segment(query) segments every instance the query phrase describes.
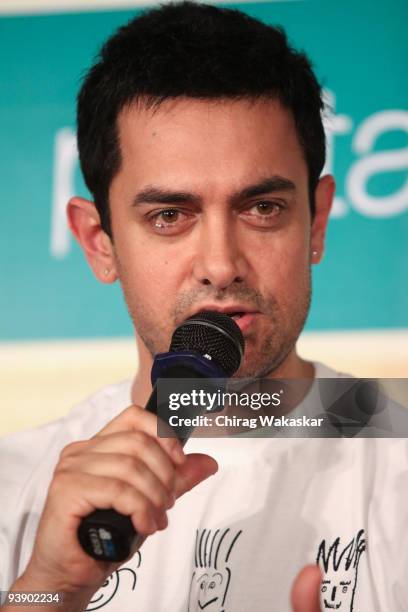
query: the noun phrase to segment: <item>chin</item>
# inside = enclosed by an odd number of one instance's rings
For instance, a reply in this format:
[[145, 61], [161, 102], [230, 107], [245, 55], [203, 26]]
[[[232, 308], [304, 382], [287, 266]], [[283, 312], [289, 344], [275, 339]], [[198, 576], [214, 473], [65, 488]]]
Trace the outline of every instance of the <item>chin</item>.
[[269, 378], [279, 369], [288, 357], [293, 347], [292, 343], [284, 344], [270, 340], [265, 342], [260, 346], [247, 344], [243, 361], [240, 367], [232, 378]]
[[233, 376], [233, 378], [243, 379], [246, 378], [265, 378], [269, 376], [273, 373], [277, 366], [273, 362], [263, 363], [259, 363], [244, 360], [244, 362], [241, 366]]

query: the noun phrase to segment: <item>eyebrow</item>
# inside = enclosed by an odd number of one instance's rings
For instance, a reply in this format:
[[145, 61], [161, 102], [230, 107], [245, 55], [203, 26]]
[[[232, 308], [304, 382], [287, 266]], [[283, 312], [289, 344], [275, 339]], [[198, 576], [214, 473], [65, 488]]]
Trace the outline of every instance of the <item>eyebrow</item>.
[[341, 586], [347, 586], [351, 584], [351, 581], [346, 581], [348, 582], [342, 581], [340, 583]]
[[[197, 205], [202, 203], [202, 198], [196, 194], [183, 191], [174, 191], [152, 186], [148, 186], [144, 189], [135, 195], [131, 206], [137, 206], [141, 204], [170, 204], [168, 205], [180, 204], [189, 202]], [[270, 193], [281, 191], [291, 192], [296, 191], [296, 185], [289, 179], [277, 175], [264, 179], [258, 183], [246, 187], [232, 194], [228, 199], [229, 204], [234, 205], [243, 200]]]

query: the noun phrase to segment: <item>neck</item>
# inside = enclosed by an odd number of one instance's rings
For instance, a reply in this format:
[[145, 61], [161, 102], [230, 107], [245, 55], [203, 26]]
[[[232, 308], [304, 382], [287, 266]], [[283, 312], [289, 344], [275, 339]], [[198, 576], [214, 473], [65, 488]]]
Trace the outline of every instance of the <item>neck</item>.
[[287, 379], [306, 379], [315, 377], [315, 369], [313, 363], [305, 360], [299, 357], [295, 347], [287, 356], [285, 359], [267, 378]]

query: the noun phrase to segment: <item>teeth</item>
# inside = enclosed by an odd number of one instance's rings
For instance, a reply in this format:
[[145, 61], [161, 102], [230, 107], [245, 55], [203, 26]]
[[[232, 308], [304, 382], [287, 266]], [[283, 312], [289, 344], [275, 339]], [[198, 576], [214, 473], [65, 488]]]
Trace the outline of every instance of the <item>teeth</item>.
[[230, 315], [233, 320], [236, 320], [242, 317], [242, 313], [235, 313], [231, 315]]

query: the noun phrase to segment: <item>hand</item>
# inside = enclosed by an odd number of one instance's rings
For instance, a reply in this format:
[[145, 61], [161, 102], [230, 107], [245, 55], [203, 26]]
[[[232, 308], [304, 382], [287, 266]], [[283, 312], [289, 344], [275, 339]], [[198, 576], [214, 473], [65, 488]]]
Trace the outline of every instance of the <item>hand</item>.
[[24, 584], [48, 590], [58, 590], [73, 594], [88, 591], [92, 595], [104, 581], [122, 563], [111, 563], [94, 560], [83, 551], [78, 541], [77, 530], [81, 519], [96, 509], [112, 508], [121, 514], [129, 515], [135, 528], [140, 535], [147, 536], [167, 527], [166, 510], [172, 506], [177, 498], [215, 472], [218, 467], [214, 459], [202, 454], [185, 455], [179, 441], [175, 438], [157, 438], [157, 417], [136, 406], [130, 406], [90, 440], [74, 442], [63, 449], [53, 477], [39, 525], [32, 555], [22, 578]]
[[292, 589], [291, 598], [293, 612], [321, 612], [320, 601], [321, 573], [319, 566], [315, 565], [309, 565], [304, 567], [295, 579]]

